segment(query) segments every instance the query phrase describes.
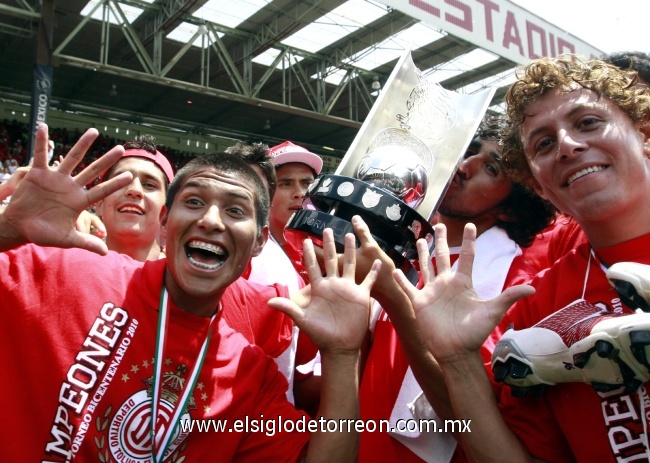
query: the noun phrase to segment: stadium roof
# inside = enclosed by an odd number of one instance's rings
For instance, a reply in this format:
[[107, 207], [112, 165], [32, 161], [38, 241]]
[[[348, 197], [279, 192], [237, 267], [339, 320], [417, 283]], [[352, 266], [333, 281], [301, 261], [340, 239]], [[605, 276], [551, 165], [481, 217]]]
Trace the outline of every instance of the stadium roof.
[[448, 89], [470, 94], [489, 86], [498, 88], [491, 108], [497, 112], [516, 65], [535, 57], [570, 52], [597, 57], [601, 52], [507, 0], [307, 0], [65, 0], [1, 0], [0, 5], [0, 98], [30, 100], [34, 62], [54, 65], [53, 107], [61, 110], [99, 112], [132, 121], [155, 121], [180, 131], [220, 134], [247, 140], [281, 141], [289, 139], [321, 152], [324, 146], [343, 155], [373, 104], [377, 89], [384, 84], [405, 48], [411, 48], [416, 67]]

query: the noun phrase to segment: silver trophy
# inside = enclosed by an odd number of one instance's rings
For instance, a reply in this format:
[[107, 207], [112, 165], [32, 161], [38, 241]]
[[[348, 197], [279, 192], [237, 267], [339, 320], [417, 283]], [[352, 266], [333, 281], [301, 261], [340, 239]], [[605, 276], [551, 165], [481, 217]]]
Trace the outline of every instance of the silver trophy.
[[300, 250], [304, 238], [309, 237], [318, 245], [322, 245], [322, 233], [325, 228], [333, 228], [337, 248], [343, 250], [344, 234], [353, 232], [350, 220], [353, 215], [359, 215], [366, 221], [373, 236], [381, 247], [413, 284], [417, 281], [418, 273], [411, 263], [417, 256], [416, 241], [423, 237], [428, 243], [431, 252], [434, 244], [433, 230], [430, 220], [441, 201], [465, 152], [477, 129], [495, 90], [487, 89], [470, 96], [448, 91], [422, 74], [413, 63], [408, 49], [397, 64], [360, 130], [335, 173], [319, 177], [310, 188], [303, 203], [303, 208], [292, 216], [285, 230], [285, 239]]

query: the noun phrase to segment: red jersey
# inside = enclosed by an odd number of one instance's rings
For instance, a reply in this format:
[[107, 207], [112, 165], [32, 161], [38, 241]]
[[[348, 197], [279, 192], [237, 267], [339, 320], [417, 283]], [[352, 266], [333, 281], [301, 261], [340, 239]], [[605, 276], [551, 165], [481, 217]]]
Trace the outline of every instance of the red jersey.
[[[563, 462], [567, 461], [594, 462], [647, 461], [648, 453], [644, 428], [648, 430], [648, 382], [641, 386], [637, 392], [629, 393], [622, 389], [607, 393], [597, 393], [590, 385], [579, 383], [566, 383], [549, 387], [542, 398], [512, 398], [509, 388], [503, 387], [500, 405], [504, 418], [531, 454], [550, 462]], [[562, 258], [532, 282], [536, 289], [535, 294], [518, 302], [506, 315], [505, 320], [519, 330], [530, 327], [552, 313], [581, 298], [585, 279], [587, 283], [584, 299], [594, 305], [601, 304], [614, 311], [633, 312], [622, 304], [616, 292], [608, 282], [601, 264], [608, 265], [623, 261], [650, 264], [650, 234], [617, 245], [598, 250], [596, 254], [600, 262], [593, 258], [587, 275], [590, 247], [588, 243], [583, 244]]]
[[[377, 423], [381, 420], [388, 420], [393, 410], [409, 365], [395, 331], [386, 313], [383, 311], [375, 326], [372, 345], [363, 374], [360, 389], [360, 404], [361, 418], [365, 420], [372, 419]], [[359, 459], [361, 463], [381, 461], [400, 462], [400, 463], [413, 462], [423, 463], [422, 459], [401, 443], [386, 432], [363, 432], [361, 436]], [[529, 282], [538, 271], [527, 264], [523, 256], [519, 255], [512, 260], [506, 276], [503, 288]], [[484, 360], [489, 364], [494, 342], [499, 336], [495, 336], [484, 345], [483, 352]], [[453, 265], [458, 256], [457, 252], [451, 256]], [[517, 246], [511, 240], [512, 246]]]
[[[3, 322], [0, 326], [0, 349], [6, 376], [0, 396], [3, 424], [0, 428], [0, 454], [2, 461], [151, 461], [151, 398], [154, 350], [160, 297], [166, 265], [166, 259], [142, 263], [112, 252], [103, 257], [83, 250], [46, 248], [28, 245], [0, 254], [0, 299], [3, 305]], [[245, 432], [202, 432], [180, 427], [175, 430], [164, 461], [296, 461], [309, 437], [305, 432], [253, 432], [249, 420], [279, 416], [288, 420], [299, 420], [304, 416], [288, 403], [285, 396], [286, 382], [271, 359], [228, 326], [218, 313], [215, 327], [196, 386], [182, 415], [181, 421], [219, 419], [228, 428], [236, 429], [236, 419], [250, 425]], [[170, 297], [168, 335], [163, 354], [161, 399], [159, 420], [163, 428], [186, 383], [210, 324], [210, 319], [195, 316], [176, 307]]]
[[574, 219], [570, 217], [563, 216], [557, 220], [558, 225], [554, 229], [550, 237], [547, 252], [548, 259], [551, 265], [566, 254], [567, 254], [580, 245], [587, 242], [587, 238], [582, 229]]
[[254, 283], [240, 277], [226, 289], [221, 301], [224, 308], [223, 317], [229, 326], [242, 335], [251, 343], [261, 347], [264, 352], [275, 358], [284, 352], [291, 344], [293, 324], [292, 319], [283, 313], [269, 307], [267, 303], [270, 298], [277, 295], [288, 297], [287, 288], [283, 285], [277, 284], [268, 286]]

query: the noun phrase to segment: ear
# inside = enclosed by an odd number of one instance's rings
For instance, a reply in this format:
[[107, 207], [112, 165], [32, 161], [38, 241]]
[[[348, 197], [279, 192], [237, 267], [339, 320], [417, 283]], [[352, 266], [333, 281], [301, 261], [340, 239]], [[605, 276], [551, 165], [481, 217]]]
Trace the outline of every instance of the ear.
[[527, 187], [531, 189], [537, 194], [544, 199], [547, 199], [543, 193], [541, 187], [532, 174], [531, 175], [529, 179], [528, 179], [524, 182]]
[[160, 231], [162, 237], [163, 235], [166, 239], [166, 225], [168, 217], [168, 213], [167, 209], [165, 205], [164, 204], [160, 211], [159, 220], [161, 228]]
[[646, 122], [646, 123], [639, 125], [638, 128], [642, 136], [644, 155], [648, 158], [650, 158], [650, 122]]
[[[159, 231], [159, 243], [162, 246], [160, 247], [165, 246], [167, 237], [167, 230], [165, 226], [163, 224], [163, 212], [165, 209], [164, 205], [162, 209], [161, 208], [161, 213], [159, 217], [159, 221], [161, 225]], [[167, 214], [165, 214], [164, 219], [166, 225], [167, 218]]]
[[259, 233], [253, 246], [252, 251], [251, 257], [255, 257], [260, 254], [265, 244], [268, 239], [269, 233], [269, 228], [266, 224], [262, 229], [260, 233]]

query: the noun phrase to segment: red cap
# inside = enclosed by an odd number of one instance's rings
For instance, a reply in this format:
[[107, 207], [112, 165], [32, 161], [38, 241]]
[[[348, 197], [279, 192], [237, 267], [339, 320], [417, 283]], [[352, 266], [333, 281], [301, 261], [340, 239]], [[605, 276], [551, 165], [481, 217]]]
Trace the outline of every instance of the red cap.
[[272, 162], [276, 168], [282, 164], [293, 163], [302, 163], [307, 165], [313, 169], [318, 176], [323, 168], [323, 161], [318, 155], [311, 152], [306, 149], [295, 144], [289, 141], [287, 141], [279, 145], [273, 147], [268, 150], [268, 154], [272, 157]]
[[[139, 157], [147, 159], [151, 161], [161, 169], [165, 175], [169, 183], [173, 182], [174, 173], [171, 165], [167, 158], [162, 153], [158, 151], [154, 154], [148, 151], [141, 149], [126, 149], [122, 157], [122, 158], [129, 157]], [[108, 170], [102, 178], [102, 182], [105, 181], [108, 173]]]

